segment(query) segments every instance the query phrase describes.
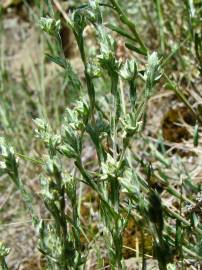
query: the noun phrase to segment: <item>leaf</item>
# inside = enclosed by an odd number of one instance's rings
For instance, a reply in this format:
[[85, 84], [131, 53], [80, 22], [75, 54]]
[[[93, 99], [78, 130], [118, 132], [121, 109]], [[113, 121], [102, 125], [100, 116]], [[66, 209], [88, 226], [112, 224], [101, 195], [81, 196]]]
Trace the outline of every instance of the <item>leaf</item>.
[[106, 27], [110, 29], [115, 32], [116, 32], [121, 35], [129, 39], [130, 39], [135, 42], [136, 40], [125, 30], [119, 27], [118, 27], [115, 25], [109, 23]]
[[199, 126], [197, 122], [194, 129], [194, 146], [197, 147], [198, 146], [199, 132]]
[[159, 195], [156, 191], [151, 190], [149, 196], [149, 217], [151, 222], [155, 224], [157, 229], [158, 229], [158, 233], [161, 234], [163, 230], [164, 224], [163, 214], [163, 210], [160, 196]]
[[127, 48], [131, 50], [137, 52], [135, 53], [141, 54], [145, 56], [147, 56], [147, 51], [146, 50], [142, 48], [138, 48], [132, 44], [131, 43], [127, 43], [126, 41], [125, 45]]
[[173, 84], [175, 83], [167, 82], [166, 82], [164, 86], [166, 89], [173, 90], [173, 92], [176, 88], [177, 87]]
[[66, 67], [66, 60], [63, 58], [59, 56], [52, 56], [48, 54], [46, 54], [47, 59], [55, 63], [61, 67], [65, 69]]
[[68, 60], [62, 57], [58, 56], [52, 56], [48, 54], [46, 54], [47, 59], [55, 63], [64, 69], [65, 69], [66, 75], [66, 79], [69, 86], [69, 90], [71, 89], [73, 92], [73, 94], [78, 93], [78, 92], [81, 88], [81, 83], [79, 79], [77, 74], [75, 72], [72, 66]]
[[49, 14], [53, 17], [54, 17], [54, 13], [52, 5], [50, 0], [45, 0], [45, 2], [48, 8], [49, 12]]
[[176, 221], [176, 230], [175, 241], [175, 245], [176, 249], [180, 249], [180, 248], [182, 244], [183, 238], [183, 234], [181, 224], [179, 221]]

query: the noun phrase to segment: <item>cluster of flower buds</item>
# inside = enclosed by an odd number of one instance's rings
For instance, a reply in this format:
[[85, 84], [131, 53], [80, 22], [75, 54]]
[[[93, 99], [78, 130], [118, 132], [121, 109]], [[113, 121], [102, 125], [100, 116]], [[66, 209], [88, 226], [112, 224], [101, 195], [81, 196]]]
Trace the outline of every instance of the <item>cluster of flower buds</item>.
[[103, 180], [116, 178], [122, 175], [123, 172], [125, 167], [125, 161], [121, 161], [121, 163], [116, 160], [109, 154], [107, 154], [107, 158], [105, 162], [102, 163], [102, 170], [101, 179], [103, 179]]
[[5, 257], [9, 254], [10, 250], [10, 249], [5, 246], [4, 243], [0, 242], [0, 261], [1, 259], [1, 258]]
[[148, 56], [148, 63], [146, 71], [144, 75], [144, 78], [146, 82], [145, 91], [145, 97], [148, 98], [153, 94], [153, 88], [157, 81], [161, 78], [162, 74], [161, 65], [161, 61], [160, 61], [156, 52], [153, 52], [152, 54]]
[[13, 147], [9, 146], [4, 138], [0, 137], [0, 159], [1, 157], [0, 165], [0, 169], [3, 173], [7, 173], [17, 185], [19, 185], [18, 180], [19, 182], [18, 175], [18, 158], [16, 158], [15, 153]]
[[39, 22], [39, 25], [43, 31], [51, 35], [54, 35], [60, 32], [61, 28], [61, 21], [46, 17], [42, 17]]
[[6, 262], [5, 257], [8, 256], [8, 255], [10, 251], [10, 249], [5, 246], [1, 241], [0, 244], [0, 269], [5, 270], [9, 269], [8, 268]]
[[137, 117], [135, 113], [133, 112], [131, 113], [126, 114], [124, 118], [121, 118], [121, 123], [123, 127], [124, 132], [123, 133], [123, 139], [131, 137], [136, 133], [140, 132], [142, 128], [142, 121], [137, 121]]
[[130, 82], [130, 81], [135, 79], [137, 75], [137, 67], [136, 63], [134, 59], [132, 60], [127, 59], [126, 62], [121, 65], [121, 68], [119, 72], [121, 77], [125, 80]]

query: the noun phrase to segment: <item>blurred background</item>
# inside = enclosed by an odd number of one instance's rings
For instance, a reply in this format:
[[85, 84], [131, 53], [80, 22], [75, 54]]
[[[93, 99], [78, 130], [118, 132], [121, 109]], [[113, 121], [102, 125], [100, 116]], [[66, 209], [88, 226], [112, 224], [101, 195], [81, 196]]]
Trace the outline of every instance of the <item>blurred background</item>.
[[[155, 94], [149, 102], [143, 135], [136, 146], [141, 155], [146, 155], [148, 159], [153, 159], [155, 155], [153, 150], [163, 139], [167, 158], [175, 161], [176, 166], [171, 173], [178, 175], [183, 174], [194, 196], [201, 190], [202, 174], [202, 158], [201, 129], [200, 125], [202, 117], [202, 54], [201, 50], [202, 24], [202, 2], [198, 0], [189, 1], [173, 0], [136, 0], [122, 0], [121, 3], [135, 22], [139, 33], [151, 51], [157, 51], [163, 58], [165, 71], [172, 83], [162, 80]], [[45, 210], [40, 206], [38, 194], [39, 190], [38, 180], [41, 168], [27, 158], [40, 157], [44, 151], [43, 145], [34, 138], [34, 125], [32, 119], [46, 117], [54, 129], [60, 126], [61, 121], [65, 108], [85, 94], [84, 90], [76, 89], [63, 70], [47, 59], [45, 54], [58, 52], [58, 48], [53, 38], [42, 32], [39, 27], [39, 18], [46, 15], [45, 1], [1, 0], [0, 5], [0, 136], [6, 136], [22, 157], [21, 164], [21, 173], [24, 181], [34, 193], [38, 210], [43, 216]], [[29, 216], [26, 211], [20, 196], [13, 183], [4, 176], [0, 176], [0, 240], [5, 241], [11, 249], [8, 263], [11, 269], [43, 269], [43, 259], [36, 249], [36, 241]], [[69, 59], [80, 79], [84, 81], [83, 68], [75, 42], [71, 32], [63, 22], [61, 33], [64, 54]], [[145, 60], [138, 55], [126, 49], [123, 41], [119, 36], [117, 56], [121, 58], [136, 57], [144, 66]], [[129, 224], [124, 240], [126, 245], [133, 248], [137, 234], [133, 239], [134, 231], [133, 224]], [[86, 2], [77, 0], [73, 1], [58, 1], [67, 14], [74, 8]], [[85, 32], [88, 44], [88, 49], [95, 53], [97, 44], [94, 42], [93, 33], [90, 27]], [[197, 148], [193, 148], [193, 136], [196, 123], [199, 123], [199, 143]], [[83, 213], [89, 213], [90, 201], [87, 195], [83, 197], [84, 203]], [[102, 95], [108, 85], [103, 79], [99, 85], [98, 97]], [[94, 152], [89, 145], [86, 155], [86, 159], [93, 160]], [[106, 21], [111, 22], [118, 19], [105, 11]], [[55, 6], [59, 18], [64, 19]], [[125, 257], [130, 258], [130, 252], [126, 252]], [[173, 184], [177, 187], [179, 182]], [[168, 200], [168, 205], [173, 203]]]

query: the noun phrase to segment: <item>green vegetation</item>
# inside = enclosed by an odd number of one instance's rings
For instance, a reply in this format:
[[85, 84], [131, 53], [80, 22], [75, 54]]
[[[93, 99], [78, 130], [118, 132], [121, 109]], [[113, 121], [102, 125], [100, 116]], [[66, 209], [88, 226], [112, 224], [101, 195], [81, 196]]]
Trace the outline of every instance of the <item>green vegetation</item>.
[[[201, 104], [202, 46], [202, 1], [189, 0], [185, 1], [129, 1], [107, 0], [103, 2], [93, 0], [75, 5], [74, 0], [69, 14], [64, 10], [61, 1], [46, 1], [42, 4], [35, 0], [36, 11], [32, 11], [30, 5], [25, 0], [24, 4], [32, 15], [32, 19], [43, 31], [40, 36], [42, 45], [46, 52], [38, 68], [33, 65], [33, 73], [38, 79], [37, 86], [38, 92], [33, 96], [28, 95], [29, 81], [21, 69], [22, 80], [17, 93], [4, 64], [2, 45], [0, 83], [1, 91], [0, 112], [1, 138], [0, 143], [1, 175], [8, 175], [19, 192], [36, 230], [38, 241], [38, 249], [45, 259], [45, 269], [61, 270], [90, 269], [89, 259], [93, 252], [94, 269], [127, 269], [126, 258], [135, 256], [141, 263], [140, 269], [151, 269], [147, 264], [148, 255], [157, 261], [159, 270], [174, 269], [199, 269], [202, 258], [202, 231], [201, 214], [202, 208], [201, 183], [194, 180], [201, 153], [200, 126], [202, 121]], [[151, 115], [159, 111], [150, 109], [153, 100], [165, 90], [179, 103], [188, 116], [185, 120], [179, 112], [181, 122], [172, 124], [172, 115], [164, 119], [162, 130], [156, 130], [155, 125], [159, 126]], [[82, 77], [71, 60], [65, 57], [61, 29], [67, 26], [73, 35], [83, 72]], [[37, 175], [40, 183], [40, 201], [27, 184], [29, 173]], [[47, 62], [57, 65], [55, 76], [51, 86], [45, 84]], [[131, 231], [131, 223], [138, 236], [139, 245], [127, 246], [126, 232]], [[0, 248], [1, 270], [8, 269], [6, 260], [9, 250], [2, 244]], [[45, 206], [46, 219], [37, 213], [37, 201]], [[182, 132], [169, 144], [169, 127], [172, 133]], [[22, 175], [21, 165], [25, 162], [29, 164], [26, 173]], [[184, 150], [187, 142], [191, 143], [188, 154]], [[187, 166], [189, 158], [192, 158], [192, 168]], [[90, 205], [86, 214], [84, 210], [86, 203]], [[182, 147], [181, 151], [173, 149], [176, 145]], [[17, 105], [18, 100], [23, 100], [22, 107]], [[89, 160], [86, 156], [87, 152], [92, 152]], [[126, 249], [132, 251], [132, 255], [127, 255]], [[35, 139], [32, 138], [34, 125]], [[31, 117], [34, 124], [28, 123]], [[187, 137], [183, 142], [186, 130]], [[90, 199], [85, 198], [88, 192]], [[46, 87], [50, 89], [48, 94]]]

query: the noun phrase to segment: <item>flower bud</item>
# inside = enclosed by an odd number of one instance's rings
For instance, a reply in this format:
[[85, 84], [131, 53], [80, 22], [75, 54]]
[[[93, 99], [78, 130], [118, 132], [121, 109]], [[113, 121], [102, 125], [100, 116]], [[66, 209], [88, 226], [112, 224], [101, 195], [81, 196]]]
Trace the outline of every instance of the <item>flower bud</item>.
[[137, 69], [136, 62], [133, 60], [129, 60], [127, 59], [125, 63], [123, 65], [120, 71], [120, 76], [125, 80], [130, 81], [134, 79], [136, 77], [137, 73]]
[[40, 28], [47, 33], [51, 35], [55, 35], [54, 34], [59, 32], [61, 28], [61, 22], [62, 21], [58, 20], [57, 21], [51, 18], [42, 17], [39, 22]]

